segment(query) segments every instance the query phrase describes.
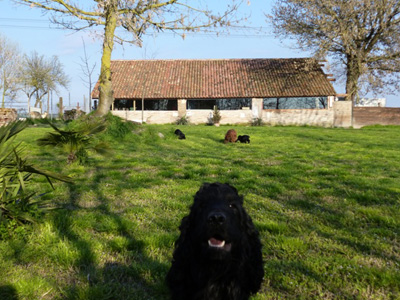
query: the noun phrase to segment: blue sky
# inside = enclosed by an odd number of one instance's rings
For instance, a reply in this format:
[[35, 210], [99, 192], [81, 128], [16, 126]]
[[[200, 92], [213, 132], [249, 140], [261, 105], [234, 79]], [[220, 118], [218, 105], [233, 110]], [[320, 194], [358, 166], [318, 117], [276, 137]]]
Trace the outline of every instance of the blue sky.
[[[252, 0], [250, 5], [242, 4], [239, 13], [249, 17], [246, 26], [257, 27], [262, 27], [264, 32], [260, 34], [253, 32], [246, 34], [242, 32], [235, 32], [217, 37], [213, 35], [188, 35], [184, 40], [179, 36], [169, 33], [162, 33], [155, 36], [145, 36], [142, 48], [128, 44], [116, 45], [111, 59], [202, 59], [235, 58], [279, 58], [306, 57], [311, 54], [288, 48], [290, 42], [282, 42], [275, 38], [270, 27], [266, 22], [265, 13], [269, 13], [273, 1]], [[88, 89], [84, 84], [82, 78], [84, 78], [80, 65], [84, 55], [82, 38], [84, 39], [90, 65], [97, 64], [93, 77], [97, 79], [99, 73], [102, 41], [89, 31], [77, 32], [59, 29], [48, 20], [49, 14], [43, 14], [42, 10], [25, 6], [17, 5], [11, 0], [0, 0], [0, 33], [19, 45], [21, 52], [29, 54], [34, 51], [49, 58], [54, 55], [58, 56], [71, 80], [68, 90], [62, 89], [58, 95], [53, 94], [54, 104], [60, 96], [64, 98], [64, 104], [68, 107], [76, 106], [78, 102], [82, 108], [83, 102], [83, 97], [88, 95]], [[400, 96], [378, 95], [387, 98], [387, 106], [400, 107]], [[338, 93], [344, 93], [344, 87], [338, 82], [333, 84]], [[20, 95], [19, 100], [23, 106], [26, 101], [24, 96]], [[212, 3], [216, 0], [205, 0], [204, 2]], [[218, 4], [226, 1], [218, 0]]]

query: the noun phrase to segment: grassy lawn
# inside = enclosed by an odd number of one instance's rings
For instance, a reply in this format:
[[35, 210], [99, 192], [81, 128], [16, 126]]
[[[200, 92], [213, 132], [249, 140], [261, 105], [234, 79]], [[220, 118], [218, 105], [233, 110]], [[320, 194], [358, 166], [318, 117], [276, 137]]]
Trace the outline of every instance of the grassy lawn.
[[[38, 147], [34, 141], [50, 129], [44, 128], [29, 128], [20, 134], [32, 161], [45, 168], [71, 176], [76, 180], [74, 185], [57, 182], [55, 191], [44, 196], [54, 200], [54, 204], [62, 208], [48, 213], [43, 222], [34, 226], [25, 236], [0, 242], [0, 299], [169, 299], [164, 279], [168, 270], [181, 218], [186, 215], [195, 193], [203, 182], [227, 182], [236, 187], [245, 198], [245, 206], [261, 234], [265, 267], [265, 276], [262, 290], [252, 299], [400, 299], [400, 127], [370, 127], [358, 130], [350, 129], [330, 129], [307, 127], [256, 127], [234, 126], [238, 133], [251, 135], [251, 144], [223, 144], [224, 133], [232, 127], [153, 125], [137, 127], [133, 134], [122, 140], [108, 140], [115, 152], [107, 157], [93, 155], [88, 166], [66, 165], [66, 157], [53, 149]], [[40, 193], [49, 190], [43, 179], [34, 183]], [[179, 127], [186, 135], [186, 140], [178, 140], [172, 132]]]

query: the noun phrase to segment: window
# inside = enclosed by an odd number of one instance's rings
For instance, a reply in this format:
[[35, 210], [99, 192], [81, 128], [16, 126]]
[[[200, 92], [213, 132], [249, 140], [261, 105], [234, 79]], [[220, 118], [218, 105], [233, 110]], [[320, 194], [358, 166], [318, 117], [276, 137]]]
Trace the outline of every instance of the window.
[[212, 110], [213, 108], [216, 104], [216, 100], [212, 99], [209, 99], [205, 100], [188, 100], [187, 103], [187, 109], [194, 109], [201, 110], [199, 109], [208, 110], [206, 109]]
[[[161, 100], [144, 100], [144, 110], [155, 110], [159, 111], [172, 110], [177, 110], [177, 100], [173, 100], [163, 99]], [[136, 100], [137, 109], [141, 111], [142, 101], [141, 100], [137, 101]]]
[[266, 109], [323, 109], [327, 107], [327, 97], [298, 97], [294, 98], [263, 98], [263, 108]]
[[245, 107], [251, 109], [252, 103], [252, 99], [250, 98], [237, 98], [235, 99], [202, 99], [188, 100], [187, 103], [187, 108], [190, 109], [196, 109], [211, 110], [213, 109], [216, 104], [218, 108], [220, 110], [239, 110]]
[[[177, 100], [163, 99], [159, 99], [155, 100], [144, 100], [144, 110], [166, 111], [167, 110], [177, 110]], [[117, 110], [134, 110], [134, 104], [136, 110], [142, 110], [142, 100], [140, 99], [134, 100], [120, 99], [116, 99], [114, 102], [114, 108]]]
[[117, 110], [131, 110], [129, 109], [133, 108], [133, 100], [122, 99], [120, 100], [115, 100], [114, 103], [114, 109]]

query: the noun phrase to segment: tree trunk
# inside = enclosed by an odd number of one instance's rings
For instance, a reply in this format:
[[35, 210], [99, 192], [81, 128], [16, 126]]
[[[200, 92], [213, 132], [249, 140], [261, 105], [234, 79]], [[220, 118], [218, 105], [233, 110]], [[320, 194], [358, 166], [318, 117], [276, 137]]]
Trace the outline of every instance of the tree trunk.
[[352, 100], [355, 104], [355, 101], [358, 101], [358, 82], [361, 75], [360, 71], [360, 67], [357, 58], [349, 56], [348, 54], [347, 58], [346, 69], [347, 69], [346, 74], [346, 88], [347, 100]]
[[113, 49], [114, 41], [114, 34], [116, 27], [117, 20], [116, 15], [111, 4], [107, 14], [105, 28], [105, 33], [103, 45], [103, 49], [101, 63], [101, 70], [99, 78], [99, 104], [97, 109], [95, 113], [96, 116], [102, 116], [108, 113], [113, 102], [113, 93], [112, 86], [110, 64], [111, 66], [111, 57]]
[[36, 109], [40, 103], [40, 99], [38, 95], [36, 95], [36, 98], [34, 106]]
[[3, 85], [2, 100], [2, 106], [0, 107], [5, 108], [5, 100], [6, 88], [7, 90], [6, 85], [6, 72], [4, 68], [3, 81]]
[[5, 89], [3, 89], [2, 96], [2, 103], [1, 108], [5, 108]]

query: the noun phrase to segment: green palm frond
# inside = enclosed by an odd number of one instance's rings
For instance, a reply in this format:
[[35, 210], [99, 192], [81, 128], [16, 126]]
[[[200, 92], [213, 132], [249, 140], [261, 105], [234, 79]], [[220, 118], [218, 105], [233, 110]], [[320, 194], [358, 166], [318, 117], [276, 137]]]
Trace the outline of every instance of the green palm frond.
[[94, 145], [91, 149], [92, 150], [99, 154], [104, 155], [105, 155], [109, 154], [111, 150], [108, 144], [104, 142], [98, 142], [98, 143]]
[[43, 206], [42, 199], [33, 200], [35, 193], [27, 191], [27, 187], [33, 174], [44, 176], [47, 180], [52, 188], [54, 188], [51, 180], [54, 179], [71, 183], [72, 179], [67, 176], [44, 170], [35, 166], [22, 157], [23, 148], [20, 143], [16, 145], [13, 142], [16, 135], [27, 127], [28, 123], [24, 122], [15, 122], [0, 128], [0, 222], [5, 222], [12, 219], [18, 223], [34, 222], [33, 211], [41, 205]]
[[8, 125], [0, 127], [0, 143], [3, 143], [3, 141], [6, 141], [20, 132], [25, 129], [28, 125], [29, 124], [25, 121], [17, 121], [15, 122], [9, 123]]
[[93, 137], [106, 129], [106, 124], [100, 119], [83, 122], [74, 128], [68, 129], [61, 129], [49, 121], [46, 122], [56, 131], [48, 133], [37, 141], [40, 146], [50, 146], [64, 149], [67, 153], [67, 162], [70, 163], [77, 160], [82, 163], [88, 158], [88, 150], [92, 150], [102, 155], [109, 153], [109, 148], [107, 144], [103, 142], [99, 142]]
[[99, 124], [91, 128], [88, 128], [88, 130], [89, 130], [87, 134], [89, 135], [93, 135], [98, 134], [105, 131], [107, 127], [106, 126], [105, 124]]

